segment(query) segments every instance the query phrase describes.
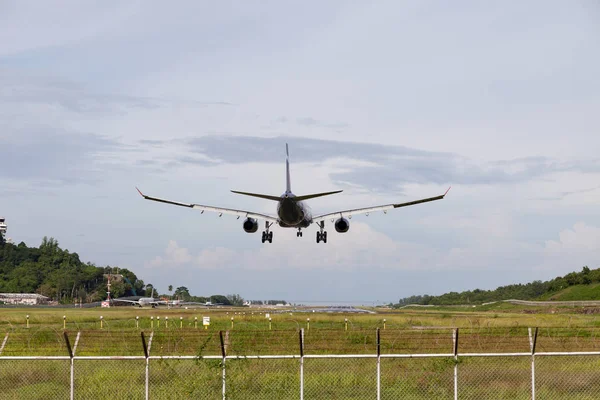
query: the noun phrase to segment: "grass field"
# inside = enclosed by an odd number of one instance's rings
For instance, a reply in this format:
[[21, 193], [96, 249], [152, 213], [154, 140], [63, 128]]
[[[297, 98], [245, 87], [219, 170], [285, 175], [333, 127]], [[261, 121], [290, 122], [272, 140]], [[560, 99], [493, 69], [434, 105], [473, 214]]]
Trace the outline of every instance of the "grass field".
[[[360, 354], [376, 352], [376, 328], [381, 330], [381, 352], [417, 353], [424, 352], [448, 353], [452, 351], [452, 328], [460, 328], [459, 348], [460, 352], [528, 351], [529, 343], [527, 327], [539, 327], [538, 347], [542, 351], [583, 351], [600, 349], [595, 342], [600, 332], [600, 321], [596, 314], [586, 314], [577, 309], [567, 307], [537, 314], [525, 307], [498, 303], [495, 308], [486, 310], [468, 308], [452, 309], [447, 308], [391, 311], [377, 314], [331, 314], [307, 312], [295, 312], [275, 313], [271, 310], [243, 308], [233, 309], [144, 309], [124, 307], [105, 309], [88, 309], [10, 308], [0, 309], [0, 340], [9, 332], [9, 337], [3, 351], [3, 355], [67, 355], [63, 335], [64, 326], [74, 344], [76, 332], [82, 332], [76, 355], [143, 355], [140, 332], [154, 332], [152, 355], [221, 355], [219, 331], [227, 331], [228, 354], [298, 354], [299, 348], [298, 329], [303, 328], [305, 332], [305, 350], [307, 354]], [[204, 316], [212, 318], [206, 330], [201, 321]], [[271, 321], [264, 316], [269, 311]]]
[[540, 297], [540, 300], [567, 301], [592, 300], [596, 300], [600, 298], [600, 284], [596, 283], [597, 284], [580, 285], [576, 285], [570, 286], [562, 290], [555, 293], [549, 293]]
[[[180, 355], [201, 356], [221, 354], [219, 331], [223, 330], [228, 355], [300, 355], [299, 328], [305, 329], [304, 352], [308, 355], [344, 354], [377, 354], [376, 328], [380, 328], [381, 354], [453, 353], [452, 328], [459, 328], [459, 353], [506, 353], [530, 351], [528, 327], [538, 327], [537, 351], [600, 351], [600, 326], [597, 316], [566, 307], [540, 311], [525, 307], [499, 304], [494, 307], [406, 309], [375, 314], [331, 314], [295, 311], [283, 313], [245, 308], [233, 309], [143, 309], [123, 307], [103, 309], [0, 308], [0, 343], [9, 334], [0, 358], [0, 398], [48, 399], [69, 397], [70, 360], [25, 361], [3, 360], [1, 356], [68, 355], [63, 334], [66, 330], [72, 346], [79, 331], [76, 356], [144, 356], [140, 332], [152, 338], [150, 356]], [[501, 398], [526, 399], [531, 397], [531, 357], [462, 357], [458, 359], [459, 397], [467, 399]], [[382, 398], [432, 399], [453, 397], [454, 357], [398, 359], [383, 358], [381, 362]], [[372, 399], [376, 391], [376, 358], [326, 359], [304, 359], [305, 399]], [[227, 360], [227, 399], [297, 399], [299, 391], [299, 359]], [[150, 359], [149, 388], [152, 398], [193, 398], [222, 399], [222, 360], [197, 358], [189, 360]], [[74, 383], [76, 398], [121, 399], [144, 398], [145, 360], [78, 360], [74, 360]], [[592, 399], [600, 397], [600, 356], [578, 356], [574, 357], [538, 357], [537, 388], [541, 398]], [[206, 330], [202, 325], [202, 316], [211, 316], [211, 324]], [[265, 318], [264, 311], [270, 312], [271, 321]]]

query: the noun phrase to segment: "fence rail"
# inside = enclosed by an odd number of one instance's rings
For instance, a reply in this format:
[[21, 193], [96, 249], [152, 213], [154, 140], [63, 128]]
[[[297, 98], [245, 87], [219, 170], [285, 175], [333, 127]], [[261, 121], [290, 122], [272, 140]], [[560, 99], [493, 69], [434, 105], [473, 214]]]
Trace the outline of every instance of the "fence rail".
[[376, 352], [367, 354], [305, 354], [305, 330], [299, 330], [297, 354], [227, 354], [227, 332], [219, 332], [221, 355], [151, 355], [154, 331], [147, 338], [141, 332], [140, 339], [145, 355], [76, 355], [80, 334], [75, 339], [73, 348], [68, 334], [63, 332], [67, 355], [46, 355], [32, 356], [0, 355], [0, 398], [53, 399], [156, 398], [245, 399], [425, 399], [600, 399], [600, 351], [536, 351], [538, 329], [528, 329], [529, 351], [509, 352], [459, 352], [459, 329], [452, 331], [452, 347], [449, 352], [392, 354], [381, 352], [381, 337], [379, 329], [375, 333]]

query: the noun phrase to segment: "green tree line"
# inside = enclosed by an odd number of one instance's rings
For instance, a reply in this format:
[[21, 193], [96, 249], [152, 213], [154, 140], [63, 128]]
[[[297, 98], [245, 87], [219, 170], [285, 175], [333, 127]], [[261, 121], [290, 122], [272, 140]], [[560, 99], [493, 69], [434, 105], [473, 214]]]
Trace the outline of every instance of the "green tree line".
[[110, 275], [111, 291], [111, 298], [115, 298], [131, 296], [179, 299], [183, 301], [218, 304], [234, 306], [243, 306], [245, 300], [238, 294], [202, 296], [193, 296], [186, 286], [177, 287], [173, 292], [173, 285], [168, 285], [168, 294], [159, 294], [151, 283], [146, 284], [131, 271], [122, 268], [107, 266], [99, 267], [92, 263], [85, 263], [80, 260], [78, 254], [60, 248], [56, 239], [44, 237], [39, 248], [28, 247], [23, 241], [17, 245], [6, 242], [0, 232], [0, 292], [15, 293], [37, 293], [63, 304], [68, 304], [76, 301], [91, 302], [101, 301], [107, 299], [107, 279]]
[[538, 280], [525, 284], [515, 284], [498, 287], [494, 290], [485, 290], [477, 289], [469, 291], [459, 292], [450, 292], [437, 296], [423, 295], [413, 296], [402, 298], [394, 306], [398, 307], [410, 304], [433, 305], [480, 304], [486, 302], [514, 299], [523, 300], [534, 300], [546, 295], [554, 293], [573, 285], [587, 285], [595, 283], [600, 283], [600, 269], [595, 269], [591, 270], [585, 265], [580, 272], [573, 272], [561, 277], [557, 277], [548, 281], [542, 281]]
[[44, 237], [41, 244], [38, 248], [31, 248], [22, 242], [17, 245], [6, 242], [0, 232], [0, 292], [19, 293], [37, 293], [48, 297], [60, 303], [71, 303], [75, 301], [92, 302], [106, 299], [106, 275], [111, 273], [111, 297], [145, 295], [144, 282], [136, 277], [134, 273], [126, 269], [117, 269], [109, 266], [99, 267], [91, 263], [83, 263], [77, 254], [61, 248], [55, 239]]

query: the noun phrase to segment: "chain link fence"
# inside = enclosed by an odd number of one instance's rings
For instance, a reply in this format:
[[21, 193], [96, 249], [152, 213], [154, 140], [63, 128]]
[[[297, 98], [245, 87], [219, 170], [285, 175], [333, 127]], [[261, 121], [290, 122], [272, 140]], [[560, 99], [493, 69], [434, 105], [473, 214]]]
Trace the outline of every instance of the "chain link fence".
[[[0, 399], [144, 399], [183, 398], [224, 400], [235, 399], [459, 399], [567, 399], [588, 400], [600, 398], [600, 353], [595, 332], [563, 329], [546, 330], [516, 328], [502, 331], [480, 330], [464, 331], [441, 329], [337, 332], [336, 340], [332, 331], [230, 332], [148, 332], [144, 333], [83, 331], [72, 335], [66, 332], [20, 333], [0, 338]], [[333, 338], [330, 348], [324, 343]]]

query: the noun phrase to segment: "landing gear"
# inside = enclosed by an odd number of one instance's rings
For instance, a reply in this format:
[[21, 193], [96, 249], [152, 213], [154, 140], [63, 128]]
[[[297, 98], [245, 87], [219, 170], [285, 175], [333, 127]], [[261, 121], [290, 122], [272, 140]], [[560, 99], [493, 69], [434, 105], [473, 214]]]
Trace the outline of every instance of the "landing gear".
[[303, 235], [301, 229], [302, 228], [298, 228], [297, 237], [302, 237]]
[[264, 243], [267, 241], [270, 243], [272, 243], [273, 237], [273, 232], [269, 232], [265, 231], [262, 234], [262, 243]]
[[324, 221], [322, 221], [319, 223], [320, 229], [316, 234], [316, 242], [319, 243], [322, 241], [324, 242], [322, 243], [327, 243], [327, 233], [328, 232], [324, 231]]
[[273, 223], [269, 223], [267, 220], [265, 223], [265, 226], [266, 230], [262, 232], [262, 243], [264, 243], [267, 241], [270, 243], [272, 243], [273, 237], [273, 232], [268, 230]]
[[322, 243], [327, 243], [327, 232], [325, 231], [323, 232], [317, 232], [316, 237], [316, 242], [319, 243], [322, 241], [324, 242]]

